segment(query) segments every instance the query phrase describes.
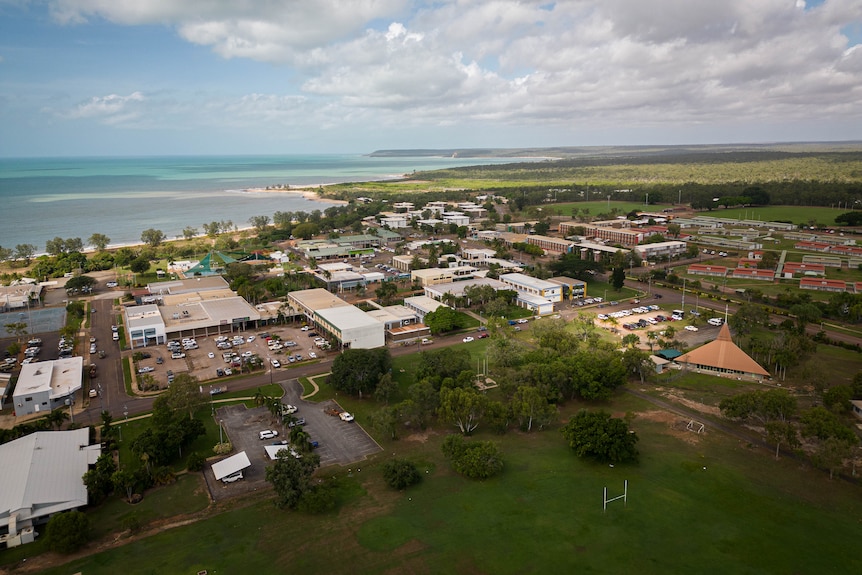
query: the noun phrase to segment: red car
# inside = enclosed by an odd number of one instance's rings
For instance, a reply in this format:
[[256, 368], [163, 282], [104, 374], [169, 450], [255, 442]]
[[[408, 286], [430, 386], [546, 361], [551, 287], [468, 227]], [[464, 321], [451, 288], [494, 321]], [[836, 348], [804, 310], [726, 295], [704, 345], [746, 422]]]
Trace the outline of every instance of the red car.
[[478, 335], [479, 340], [480, 339], [487, 338], [489, 337], [489, 334], [487, 332], [483, 332]]

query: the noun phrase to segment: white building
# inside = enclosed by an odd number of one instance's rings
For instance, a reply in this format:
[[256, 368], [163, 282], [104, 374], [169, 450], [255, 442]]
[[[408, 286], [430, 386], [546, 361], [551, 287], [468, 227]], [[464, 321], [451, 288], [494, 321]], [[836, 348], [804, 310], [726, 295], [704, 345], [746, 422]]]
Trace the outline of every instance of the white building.
[[324, 330], [340, 342], [342, 348], [370, 349], [385, 346], [385, 330], [384, 325], [353, 305], [316, 310], [314, 315], [315, 323], [319, 329]]
[[649, 259], [659, 257], [673, 257], [684, 254], [687, 249], [687, 244], [682, 241], [667, 241], [640, 245], [634, 247], [633, 251], [639, 255], [643, 259]]
[[415, 296], [404, 298], [404, 306], [411, 310], [415, 311], [420, 321], [424, 321], [424, 317], [429, 313], [435, 311], [440, 307], [449, 307], [439, 301], [423, 295], [424, 296]]
[[509, 286], [522, 293], [526, 293], [541, 297], [553, 302], [562, 302], [562, 286], [558, 284], [529, 276], [519, 273], [501, 274], [500, 280]]
[[74, 400], [75, 393], [81, 389], [83, 372], [83, 357], [74, 357], [43, 361], [22, 365], [18, 380], [13, 395], [13, 401], [16, 417], [43, 412], [47, 413], [59, 407], [70, 405]]
[[101, 452], [99, 445], [89, 445], [89, 428], [82, 428], [77, 430], [36, 432], [4, 444], [0, 445], [0, 487], [0, 547], [12, 547], [34, 541], [35, 535], [34, 526], [47, 522], [51, 515], [85, 506], [87, 502], [87, 490], [82, 478], [90, 465], [94, 465]]

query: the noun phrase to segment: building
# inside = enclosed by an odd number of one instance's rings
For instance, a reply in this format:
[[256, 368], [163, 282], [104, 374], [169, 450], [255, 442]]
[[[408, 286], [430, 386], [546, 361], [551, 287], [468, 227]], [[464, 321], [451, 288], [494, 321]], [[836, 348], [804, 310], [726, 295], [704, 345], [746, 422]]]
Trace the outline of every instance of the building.
[[395, 214], [380, 218], [380, 225], [387, 226], [392, 229], [406, 228], [409, 227], [409, 220], [407, 216], [403, 214]]
[[673, 258], [685, 254], [688, 245], [682, 241], [675, 241], [669, 241], [638, 245], [632, 249], [643, 259], [648, 260], [661, 257]]
[[808, 277], [812, 276], [825, 277], [825, 272], [826, 266], [822, 264], [799, 262], [786, 262], [783, 264], [782, 273], [784, 278], [787, 279], [800, 275]]
[[440, 307], [450, 307], [442, 303], [442, 302], [423, 295], [424, 296], [415, 296], [404, 298], [404, 306], [416, 313], [420, 322], [424, 322], [424, 318], [427, 314], [437, 310]]
[[31, 414], [51, 411], [60, 407], [71, 406], [74, 401], [74, 395], [82, 388], [83, 366], [83, 357], [74, 357], [43, 361], [22, 365], [18, 380], [13, 395], [13, 401], [16, 418]]
[[431, 268], [415, 270], [411, 270], [411, 280], [418, 283], [424, 287], [466, 280], [474, 277], [477, 270], [471, 266], [456, 266], [458, 267], [440, 268]]
[[393, 341], [400, 341], [428, 336], [431, 330], [421, 321], [418, 313], [413, 309], [404, 305], [393, 305], [374, 310], [367, 312], [367, 315], [378, 321], [384, 325], [387, 338]]
[[317, 288], [292, 292], [288, 293], [288, 299], [292, 306], [306, 316], [307, 320], [319, 330], [325, 332], [338, 341], [341, 346], [368, 349], [383, 346], [385, 342], [384, 325], [370, 317], [364, 312], [342, 300], [324, 289]]
[[43, 287], [39, 284], [21, 283], [17, 283], [9, 286], [0, 286], [0, 312], [7, 312], [26, 309], [33, 307], [40, 302]]
[[540, 235], [527, 235], [525, 239], [525, 243], [538, 246], [547, 253], [560, 255], [561, 254], [570, 253], [575, 248], [575, 243], [566, 239]]
[[547, 279], [547, 281], [563, 286], [563, 299], [571, 300], [572, 299], [583, 299], [587, 297], [587, 284], [583, 281], [563, 276], [558, 276]]
[[752, 379], [759, 381], [770, 378], [770, 373], [761, 366], [732, 342], [731, 335], [726, 322], [721, 328], [717, 339], [675, 359], [677, 364], [697, 372], [727, 377]]
[[499, 279], [504, 283], [520, 293], [531, 294], [546, 299], [551, 302], [562, 302], [562, 284], [539, 279], [520, 273], [511, 273], [509, 274], [502, 274]]
[[726, 277], [728, 270], [728, 268], [724, 266], [718, 266], [702, 264], [692, 264], [688, 266], [686, 273], [690, 275], [700, 275], [718, 277]]
[[735, 268], [732, 272], [732, 278], [751, 279], [763, 281], [775, 281], [775, 271], [770, 269], [742, 268]]
[[184, 279], [152, 283], [147, 285], [147, 291], [154, 296], [175, 295], [204, 292], [218, 290], [229, 290], [229, 283], [221, 275], [210, 275]]
[[489, 278], [477, 278], [468, 280], [437, 284], [424, 287], [425, 296], [433, 300], [442, 301], [446, 298], [448, 294], [456, 298], [461, 298], [465, 297], [465, 290], [472, 287], [483, 286], [485, 285], [490, 286], [497, 291], [511, 289], [506, 284], [500, 281]]
[[53, 514], [79, 508], [87, 505], [87, 490], [82, 478], [90, 466], [95, 464], [101, 452], [99, 445], [89, 445], [89, 428], [83, 428], [74, 430], [37, 432], [0, 445], [0, 480], [0, 548], [12, 547], [34, 541], [35, 527], [48, 521]]
[[385, 329], [383, 324], [356, 307], [351, 305], [341, 306], [316, 310], [314, 314], [314, 323], [317, 329], [324, 331], [339, 342], [342, 348], [369, 349], [385, 346]]
[[842, 292], [847, 291], [847, 285], [845, 281], [841, 280], [832, 280], [817, 278], [800, 278], [799, 288], [809, 290], [831, 292]]
[[[125, 325], [128, 330], [129, 341], [132, 348], [162, 344], [171, 338], [192, 337], [206, 337], [213, 334], [240, 331], [258, 326], [261, 318], [260, 312], [232, 290], [226, 288], [203, 291], [182, 291], [181, 293], [156, 296], [160, 305], [154, 303], [127, 307], [125, 311]], [[207, 281], [218, 276], [202, 278]]]

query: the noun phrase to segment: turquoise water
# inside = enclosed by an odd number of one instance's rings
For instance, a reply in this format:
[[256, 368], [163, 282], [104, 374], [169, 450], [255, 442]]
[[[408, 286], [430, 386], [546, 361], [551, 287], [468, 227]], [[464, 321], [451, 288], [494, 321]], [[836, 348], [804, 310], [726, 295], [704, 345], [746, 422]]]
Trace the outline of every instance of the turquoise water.
[[139, 243], [141, 231], [150, 228], [161, 229], [169, 239], [179, 236], [187, 225], [200, 229], [205, 222], [230, 220], [239, 227], [246, 227], [251, 216], [270, 215], [275, 212], [324, 209], [331, 204], [305, 199], [297, 192], [257, 193], [246, 190], [277, 185], [305, 185], [376, 180], [396, 177], [414, 171], [469, 165], [511, 163], [511, 159], [403, 158], [375, 158], [358, 155], [309, 155], [302, 156], [147, 157], [139, 158], [40, 158], [0, 159], [0, 200], [3, 214], [0, 226], [0, 246], [12, 248], [19, 244], [34, 244], [41, 253], [49, 239], [79, 237], [85, 242], [94, 232], [108, 235], [112, 245]]

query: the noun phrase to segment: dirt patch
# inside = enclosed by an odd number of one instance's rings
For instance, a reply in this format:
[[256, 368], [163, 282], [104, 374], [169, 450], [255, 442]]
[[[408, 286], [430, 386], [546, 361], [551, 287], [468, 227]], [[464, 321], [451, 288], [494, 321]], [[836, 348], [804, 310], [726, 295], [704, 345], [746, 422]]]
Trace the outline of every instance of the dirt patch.
[[404, 441], [412, 441], [422, 443], [426, 443], [431, 436], [436, 435], [434, 432], [429, 431], [425, 431], [420, 433], [414, 433], [404, 438]]
[[667, 411], [659, 410], [652, 410], [637, 413], [638, 418], [665, 424], [670, 435], [687, 443], [694, 445], [698, 444], [700, 439], [700, 434], [687, 429], [689, 421], [684, 419], [677, 415]]
[[681, 404], [689, 408], [699, 412], [718, 417], [720, 417], [721, 413], [719, 408], [715, 406], [711, 406], [685, 398], [670, 392], [666, 392], [661, 394], [670, 400]]

